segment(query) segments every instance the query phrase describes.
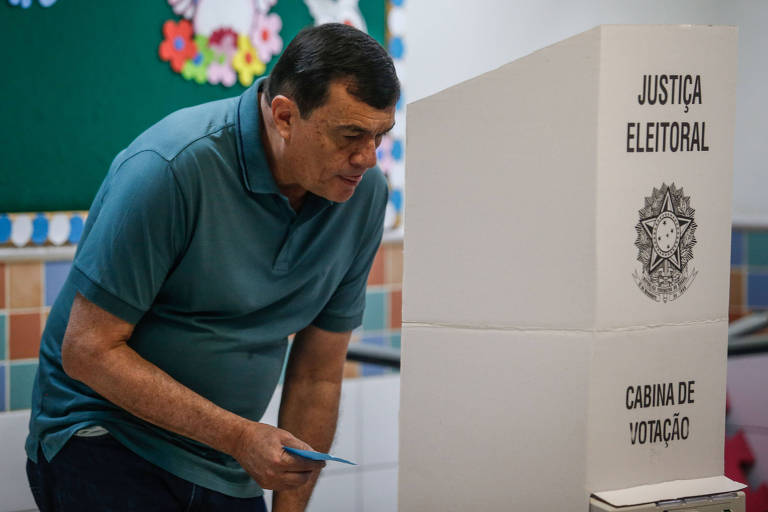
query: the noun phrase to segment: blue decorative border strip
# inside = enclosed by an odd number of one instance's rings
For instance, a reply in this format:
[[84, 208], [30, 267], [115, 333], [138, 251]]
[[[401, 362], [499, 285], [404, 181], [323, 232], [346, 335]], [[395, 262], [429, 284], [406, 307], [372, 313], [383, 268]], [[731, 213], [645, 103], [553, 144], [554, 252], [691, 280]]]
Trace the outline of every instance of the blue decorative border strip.
[[49, 246], [74, 246], [79, 242], [87, 216], [87, 212], [77, 211], [73, 212], [0, 213], [0, 247], [14, 247], [19, 248]]

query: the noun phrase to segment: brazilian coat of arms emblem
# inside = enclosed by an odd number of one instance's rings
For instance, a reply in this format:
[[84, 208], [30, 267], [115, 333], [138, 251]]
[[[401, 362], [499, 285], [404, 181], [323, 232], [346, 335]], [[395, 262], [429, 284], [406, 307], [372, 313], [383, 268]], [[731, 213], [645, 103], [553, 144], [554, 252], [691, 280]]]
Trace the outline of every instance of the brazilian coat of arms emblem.
[[693, 248], [696, 243], [695, 232], [697, 225], [694, 220], [695, 211], [690, 205], [690, 197], [684, 195], [683, 188], [676, 188], [674, 183], [668, 186], [663, 183], [660, 188], [654, 188], [650, 197], [645, 197], [645, 205], [639, 212], [639, 221], [635, 227], [637, 234], [635, 244], [639, 251], [637, 259], [643, 267], [633, 273], [634, 280], [644, 294], [655, 301], [665, 303], [676, 299], [688, 289], [698, 273], [692, 266]]

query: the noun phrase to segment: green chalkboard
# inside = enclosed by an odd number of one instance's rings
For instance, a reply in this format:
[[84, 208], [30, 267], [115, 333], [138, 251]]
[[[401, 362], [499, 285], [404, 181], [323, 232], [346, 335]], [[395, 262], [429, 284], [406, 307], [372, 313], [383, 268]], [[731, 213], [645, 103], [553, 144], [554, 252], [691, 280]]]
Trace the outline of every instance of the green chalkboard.
[[[158, 57], [158, 47], [163, 39], [162, 26], [167, 19], [178, 19], [166, 0], [59, 0], [48, 8], [41, 7], [36, 0], [26, 9], [0, 0], [0, 122], [0, 212], [75, 210], [87, 209], [114, 156], [142, 131], [167, 114], [183, 107], [240, 94], [244, 89], [239, 84], [232, 87], [187, 81]], [[280, 33], [285, 45], [302, 27], [313, 24], [313, 20], [303, 0], [279, 0], [271, 11], [281, 16], [284, 25]], [[383, 43], [385, 36], [386, 0], [360, 0], [359, 7], [371, 35]], [[267, 73], [275, 61], [274, 57], [268, 65]]]

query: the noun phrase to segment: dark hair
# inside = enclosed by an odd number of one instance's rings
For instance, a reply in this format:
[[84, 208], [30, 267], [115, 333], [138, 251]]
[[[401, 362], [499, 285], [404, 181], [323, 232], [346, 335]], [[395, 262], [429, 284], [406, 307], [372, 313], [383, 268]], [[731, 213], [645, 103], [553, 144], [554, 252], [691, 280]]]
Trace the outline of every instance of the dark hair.
[[349, 80], [347, 91], [357, 99], [377, 109], [383, 109], [393, 105], [399, 100], [400, 86], [392, 60], [386, 51], [377, 41], [367, 34], [350, 26], [338, 23], [330, 23], [302, 29], [289, 44], [271, 72], [265, 87], [267, 99], [271, 102], [277, 95], [285, 95], [297, 103], [301, 117], [307, 118], [314, 109], [323, 105], [327, 100], [330, 83], [335, 80]]

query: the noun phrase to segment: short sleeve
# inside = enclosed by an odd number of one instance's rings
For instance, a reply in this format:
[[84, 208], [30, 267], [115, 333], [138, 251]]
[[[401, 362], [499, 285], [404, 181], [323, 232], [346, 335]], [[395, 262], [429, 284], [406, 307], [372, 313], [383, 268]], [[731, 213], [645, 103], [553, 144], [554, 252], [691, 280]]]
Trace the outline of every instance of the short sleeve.
[[315, 327], [334, 332], [343, 332], [350, 331], [362, 324], [368, 275], [380, 245], [383, 233], [384, 217], [388, 195], [385, 181], [374, 199], [376, 204], [368, 224], [368, 229], [352, 265], [330, 299], [321, 312], [312, 323]]
[[183, 197], [167, 161], [152, 151], [143, 151], [130, 157], [108, 175], [89, 214], [88, 225], [73, 263], [72, 276], [76, 288], [85, 298], [111, 313], [134, 325], [150, 307], [184, 246], [185, 230]]

